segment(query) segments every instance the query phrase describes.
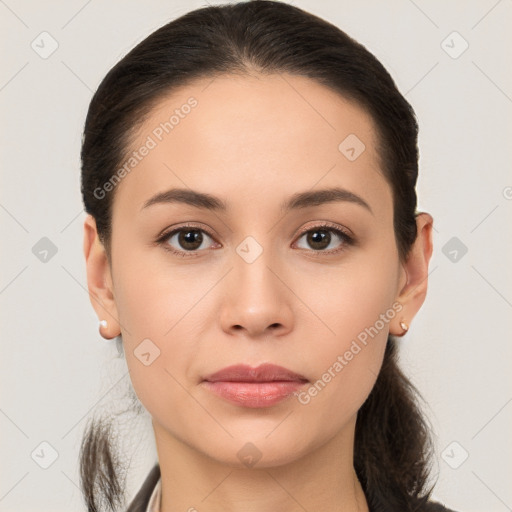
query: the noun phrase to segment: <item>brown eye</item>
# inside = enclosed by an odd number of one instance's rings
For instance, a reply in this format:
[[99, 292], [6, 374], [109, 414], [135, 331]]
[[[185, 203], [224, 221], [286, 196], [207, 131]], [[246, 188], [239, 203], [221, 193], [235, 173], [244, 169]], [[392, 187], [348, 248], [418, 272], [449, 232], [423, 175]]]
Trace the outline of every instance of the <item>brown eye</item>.
[[315, 249], [320, 250], [327, 248], [331, 240], [331, 235], [328, 231], [323, 229], [319, 230], [318, 228], [313, 231], [309, 231], [306, 235], [307, 242], [311, 247]]
[[[313, 249], [314, 252], [325, 252], [327, 253], [336, 252], [353, 243], [353, 239], [346, 233], [340, 229], [327, 225], [321, 225], [303, 232], [299, 240], [305, 239], [307, 247], [298, 245], [300, 249]], [[330, 244], [335, 244], [336, 240], [338, 240], [338, 244], [333, 247]]]
[[208, 249], [207, 240], [209, 239], [213, 241], [213, 239], [205, 230], [192, 226], [181, 226], [161, 236], [157, 241], [160, 244], [167, 250], [179, 256], [195, 256], [195, 253]]
[[175, 239], [174, 243], [178, 245], [177, 250], [194, 251], [199, 250], [205, 238], [202, 230], [194, 228], [195, 229], [189, 228], [183, 229], [183, 228], [174, 231], [168, 235], [166, 239], [169, 244], [171, 244], [174, 238]]
[[178, 234], [177, 241], [181, 248], [188, 250], [195, 250], [199, 249], [203, 241], [202, 231], [193, 229], [188, 229], [186, 230], [181, 230], [176, 234]]

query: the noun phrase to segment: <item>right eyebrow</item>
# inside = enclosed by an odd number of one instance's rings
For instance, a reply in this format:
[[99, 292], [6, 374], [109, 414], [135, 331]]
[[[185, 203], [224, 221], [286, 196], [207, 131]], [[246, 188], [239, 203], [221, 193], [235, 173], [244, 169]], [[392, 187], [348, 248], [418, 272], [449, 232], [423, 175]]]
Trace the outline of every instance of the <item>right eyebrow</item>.
[[182, 189], [174, 188], [157, 194], [146, 201], [143, 205], [141, 209], [145, 209], [154, 204], [169, 203], [174, 203], [176, 202], [190, 205], [199, 208], [210, 210], [223, 211], [227, 211], [227, 206], [221, 199], [209, 194], [203, 193], [188, 189]]

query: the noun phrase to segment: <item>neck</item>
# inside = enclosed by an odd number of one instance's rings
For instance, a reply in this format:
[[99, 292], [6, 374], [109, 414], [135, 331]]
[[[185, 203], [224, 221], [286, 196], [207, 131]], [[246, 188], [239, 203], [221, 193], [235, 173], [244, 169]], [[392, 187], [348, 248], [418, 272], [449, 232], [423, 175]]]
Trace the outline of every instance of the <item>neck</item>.
[[353, 467], [353, 447], [355, 419], [337, 435], [302, 458], [280, 465], [258, 464], [251, 468], [228, 465], [212, 458], [177, 439], [153, 420], [161, 477], [161, 503], [160, 512], [242, 512], [259, 512], [263, 510], [279, 510], [283, 512], [298, 512], [322, 510], [345, 512], [368, 512], [368, 507], [363, 490]]

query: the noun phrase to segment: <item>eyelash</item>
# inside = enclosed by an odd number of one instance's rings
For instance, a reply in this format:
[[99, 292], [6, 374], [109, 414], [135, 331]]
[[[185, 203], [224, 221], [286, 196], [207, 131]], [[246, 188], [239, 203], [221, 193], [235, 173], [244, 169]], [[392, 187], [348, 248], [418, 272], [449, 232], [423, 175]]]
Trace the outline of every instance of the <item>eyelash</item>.
[[[304, 230], [298, 235], [298, 239], [302, 238], [305, 234], [319, 230], [325, 230], [333, 232], [342, 240], [342, 244], [338, 249], [324, 250], [306, 250], [312, 252], [314, 256], [333, 255], [345, 250], [347, 246], [354, 245], [355, 241], [353, 237], [343, 230], [329, 223], [323, 223]], [[192, 230], [200, 231], [207, 234], [211, 239], [215, 240], [214, 236], [207, 230], [198, 226], [190, 224], [186, 224], [165, 233], [158, 237], [155, 243], [162, 246], [165, 250], [180, 257], [196, 257], [201, 255], [197, 253], [203, 252], [203, 250], [189, 251], [180, 251], [173, 248], [167, 243], [168, 239], [178, 232]]]

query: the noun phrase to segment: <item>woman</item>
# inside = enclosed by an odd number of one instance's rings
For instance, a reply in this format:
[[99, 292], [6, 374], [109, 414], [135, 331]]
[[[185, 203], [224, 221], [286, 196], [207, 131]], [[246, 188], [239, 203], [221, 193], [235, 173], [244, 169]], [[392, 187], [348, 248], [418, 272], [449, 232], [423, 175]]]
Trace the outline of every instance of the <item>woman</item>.
[[[426, 295], [429, 262], [432, 252], [432, 216], [416, 210], [415, 186], [418, 172], [417, 125], [413, 111], [377, 58], [338, 28], [298, 8], [280, 2], [256, 1], [197, 9], [160, 28], [135, 47], [105, 77], [90, 103], [82, 145], [82, 194], [88, 216], [84, 225], [84, 249], [91, 302], [100, 320], [101, 336], [121, 340], [135, 394], [152, 419], [158, 459], [128, 511], [260, 511], [264, 510], [417, 511], [449, 510], [430, 500], [432, 488], [428, 483], [432, 449], [428, 424], [417, 404], [418, 393], [396, 364], [396, 341], [407, 332]], [[81, 454], [82, 489], [89, 510], [119, 510], [124, 506], [118, 459], [110, 447], [109, 426], [92, 423], [84, 435]]]

